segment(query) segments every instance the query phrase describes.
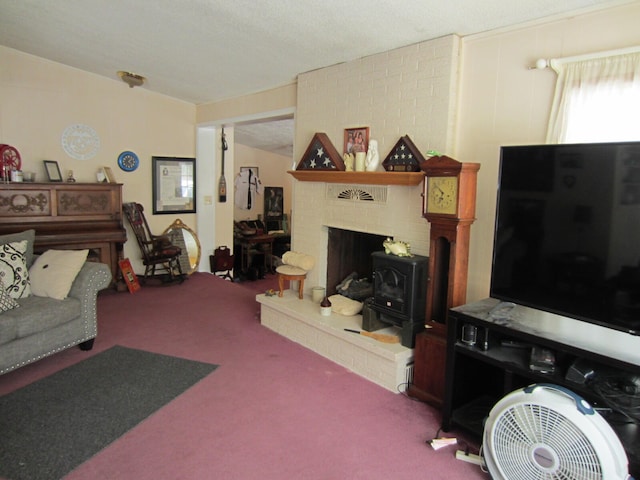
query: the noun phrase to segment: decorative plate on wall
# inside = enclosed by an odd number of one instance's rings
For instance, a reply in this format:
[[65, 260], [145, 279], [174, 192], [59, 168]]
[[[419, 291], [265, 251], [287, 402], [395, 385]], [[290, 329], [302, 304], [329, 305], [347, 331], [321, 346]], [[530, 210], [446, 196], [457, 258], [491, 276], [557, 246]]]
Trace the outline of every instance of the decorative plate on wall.
[[66, 128], [62, 135], [61, 141], [64, 150], [72, 158], [80, 160], [86, 160], [95, 156], [100, 148], [100, 140], [95, 130], [88, 125], [80, 124], [74, 124]]

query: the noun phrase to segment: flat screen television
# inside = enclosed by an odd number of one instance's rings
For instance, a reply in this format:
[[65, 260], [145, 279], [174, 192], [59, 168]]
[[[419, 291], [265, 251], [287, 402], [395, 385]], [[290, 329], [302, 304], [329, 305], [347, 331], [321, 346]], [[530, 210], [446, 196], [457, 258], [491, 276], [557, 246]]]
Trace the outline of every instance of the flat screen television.
[[640, 335], [640, 142], [504, 146], [501, 151], [490, 295], [495, 298], [612, 328], [636, 335]]

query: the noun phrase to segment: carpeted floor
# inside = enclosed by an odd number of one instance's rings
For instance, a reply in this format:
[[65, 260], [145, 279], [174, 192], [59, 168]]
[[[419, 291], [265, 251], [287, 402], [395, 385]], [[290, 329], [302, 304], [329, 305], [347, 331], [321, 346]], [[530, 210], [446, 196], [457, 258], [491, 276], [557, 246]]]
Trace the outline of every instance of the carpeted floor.
[[[104, 291], [98, 299], [98, 334], [93, 351], [86, 352], [73, 348], [0, 376], [0, 395], [5, 395], [117, 345], [220, 365], [213, 375], [209, 375], [70, 472], [64, 480], [124, 479], [147, 480], [170, 479], [197, 480], [219, 479], [230, 480], [414, 480], [418, 478], [445, 480], [487, 480], [478, 467], [455, 459], [455, 446], [434, 450], [424, 442], [437, 434], [441, 416], [435, 408], [390, 392], [262, 326], [255, 296], [266, 285], [253, 282], [238, 284], [199, 272], [179, 286], [143, 288], [135, 294]], [[459, 432], [449, 432], [449, 436], [459, 436]], [[478, 446], [470, 445], [475, 454]]]
[[216, 369], [215, 365], [118, 346], [114, 347], [0, 398], [0, 474], [12, 480], [51, 480], [61, 478]]

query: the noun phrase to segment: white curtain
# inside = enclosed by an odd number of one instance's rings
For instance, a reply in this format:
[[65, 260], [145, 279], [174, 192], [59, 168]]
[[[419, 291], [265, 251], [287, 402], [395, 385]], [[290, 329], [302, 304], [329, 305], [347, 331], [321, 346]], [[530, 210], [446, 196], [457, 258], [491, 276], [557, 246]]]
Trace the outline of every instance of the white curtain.
[[572, 62], [551, 61], [551, 65], [558, 75], [547, 136], [547, 143], [585, 143], [640, 140], [640, 52]]

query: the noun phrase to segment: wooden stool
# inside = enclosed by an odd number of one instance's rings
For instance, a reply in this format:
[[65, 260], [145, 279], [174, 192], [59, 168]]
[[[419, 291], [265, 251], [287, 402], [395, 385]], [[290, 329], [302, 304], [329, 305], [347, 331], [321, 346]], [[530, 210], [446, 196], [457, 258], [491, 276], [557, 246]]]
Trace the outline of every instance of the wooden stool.
[[299, 281], [298, 292], [298, 297], [303, 300], [304, 282], [306, 278], [307, 271], [291, 265], [282, 265], [276, 268], [276, 272], [278, 276], [279, 291], [278, 296], [283, 297], [284, 285], [284, 281]]
[[282, 258], [283, 264], [277, 267], [276, 272], [278, 276], [279, 292], [278, 296], [283, 297], [284, 285], [285, 280], [299, 282], [298, 291], [299, 299], [303, 299], [304, 283], [308, 271], [312, 269], [315, 263], [315, 259], [311, 256], [297, 252], [287, 251]]

